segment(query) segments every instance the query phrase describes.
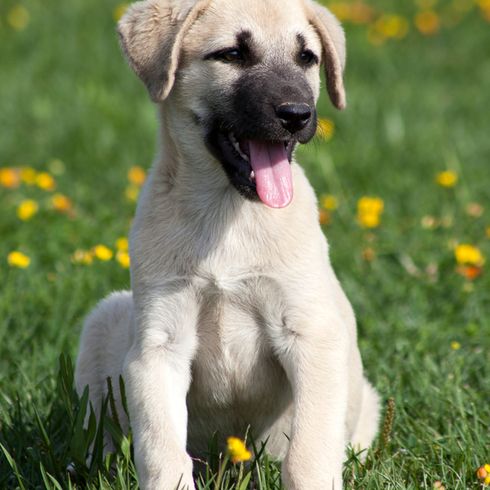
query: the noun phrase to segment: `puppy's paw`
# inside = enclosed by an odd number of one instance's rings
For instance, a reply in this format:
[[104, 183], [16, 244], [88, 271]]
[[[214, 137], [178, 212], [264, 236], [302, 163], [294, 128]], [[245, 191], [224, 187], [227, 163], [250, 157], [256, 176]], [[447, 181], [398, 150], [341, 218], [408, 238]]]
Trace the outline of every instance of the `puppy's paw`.
[[343, 485], [342, 476], [325, 473], [316, 477], [314, 475], [306, 476], [293, 476], [287, 471], [283, 470], [283, 474], [282, 478], [284, 486], [286, 490], [343, 490]]
[[195, 485], [192, 473], [192, 459], [186, 455], [186, 458], [174, 458], [172, 462], [170, 457], [165, 463], [161, 469], [157, 472], [147, 470], [146, 474], [141, 471], [139, 473], [139, 481], [141, 490], [195, 490]]
[[282, 467], [282, 480], [286, 490], [343, 490], [342, 470], [341, 466], [337, 471], [327, 467], [322, 468], [318, 466], [316, 467], [309, 462], [308, 458], [302, 458], [302, 461], [291, 462], [288, 458], [285, 460]]

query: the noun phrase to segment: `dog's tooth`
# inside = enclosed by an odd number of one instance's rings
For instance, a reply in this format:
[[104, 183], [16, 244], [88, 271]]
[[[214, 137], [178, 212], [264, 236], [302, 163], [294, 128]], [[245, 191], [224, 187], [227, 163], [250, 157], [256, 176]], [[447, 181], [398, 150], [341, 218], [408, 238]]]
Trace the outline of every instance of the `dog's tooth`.
[[250, 179], [253, 180], [255, 179], [255, 173], [252, 169], [250, 176]]

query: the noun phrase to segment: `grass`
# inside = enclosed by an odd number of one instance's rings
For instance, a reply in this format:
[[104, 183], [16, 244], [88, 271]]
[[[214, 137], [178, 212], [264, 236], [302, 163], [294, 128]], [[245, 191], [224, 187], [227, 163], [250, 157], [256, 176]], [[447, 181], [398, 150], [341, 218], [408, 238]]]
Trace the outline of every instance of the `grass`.
[[[457, 274], [453, 248], [458, 242], [475, 244], [489, 258], [490, 242], [485, 230], [490, 224], [488, 108], [490, 104], [490, 27], [474, 5], [459, 20], [433, 36], [422, 36], [413, 26], [405, 38], [375, 46], [367, 41], [366, 26], [347, 25], [349, 61], [346, 77], [349, 109], [336, 114], [322, 97], [319, 112], [334, 121], [336, 130], [331, 142], [316, 140], [298, 155], [319, 194], [335, 194], [340, 204], [325, 229], [331, 248], [332, 261], [358, 315], [360, 344], [368, 375], [386, 400], [394, 398], [395, 413], [390, 442], [379, 440], [363, 465], [352, 453], [345, 468], [347, 488], [378, 489], [430, 489], [438, 479], [449, 489], [480, 488], [474, 470], [490, 460], [490, 358], [490, 278], [484, 265], [482, 276], [472, 281]], [[21, 0], [31, 19], [24, 29], [13, 30], [9, 16], [20, 0], [4, 0], [0, 6], [0, 126], [0, 167], [27, 165], [54, 174], [58, 190], [73, 201], [72, 216], [50, 210], [51, 194], [32, 185], [0, 190], [0, 445], [0, 488], [44, 488], [125, 489], [137, 487], [129, 440], [121, 437], [116, 424], [108, 425], [119, 441], [118, 455], [84, 468], [84, 454], [91, 439], [100, 447], [100, 428], [81, 429], [81, 419], [86, 406], [73, 395], [71, 357], [75, 358], [82, 319], [92, 306], [110, 291], [129, 287], [129, 273], [114, 260], [85, 266], [71, 263], [72, 252], [102, 243], [114, 248], [115, 239], [128, 233], [135, 203], [125, 197], [128, 170], [136, 164], [147, 168], [154, 152], [155, 112], [138, 80], [127, 69], [118, 50], [112, 14], [116, 1], [74, 0], [68, 2]], [[243, 479], [253, 467], [253, 486], [260, 489], [280, 489], [278, 467], [263, 453], [241, 472], [227, 464], [220, 488], [245, 490]], [[379, 229], [365, 230], [356, 223], [356, 201], [365, 194], [382, 197], [386, 207]], [[380, 0], [370, 2], [381, 12], [397, 12], [411, 20], [416, 6]], [[16, 218], [16, 207], [26, 198], [37, 200], [41, 210], [27, 223]], [[456, 187], [448, 189], [435, 185], [435, 174], [449, 168], [460, 177]], [[21, 250], [32, 259], [28, 269], [9, 268], [6, 257], [13, 250]], [[71, 482], [66, 472], [67, 463], [78, 462], [78, 476]], [[217, 488], [216, 472], [200, 488]], [[440, 16], [457, 1], [438, 4]], [[219, 462], [211, 461], [212, 470], [219, 471]]]

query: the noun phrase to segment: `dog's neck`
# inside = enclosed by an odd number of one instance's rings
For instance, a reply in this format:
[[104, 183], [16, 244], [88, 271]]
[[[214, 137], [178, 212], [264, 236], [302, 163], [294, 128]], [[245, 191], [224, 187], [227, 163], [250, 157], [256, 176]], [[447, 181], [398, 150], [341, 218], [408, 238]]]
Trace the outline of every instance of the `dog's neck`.
[[[194, 122], [190, 122], [186, 125], [182, 123], [180, 127], [174, 122], [170, 122], [170, 108], [164, 104], [160, 109], [159, 145], [157, 157], [154, 168], [154, 175], [155, 185], [159, 187], [160, 191], [168, 194], [176, 205], [180, 207], [206, 211], [207, 205], [212, 206], [214, 210], [220, 204], [229, 208], [239, 207], [243, 204], [244, 200], [231, 185], [219, 162], [214, 159], [206, 148], [200, 132], [195, 130], [189, 132], [189, 125], [194, 125]], [[188, 134], [185, 138], [181, 136]]]

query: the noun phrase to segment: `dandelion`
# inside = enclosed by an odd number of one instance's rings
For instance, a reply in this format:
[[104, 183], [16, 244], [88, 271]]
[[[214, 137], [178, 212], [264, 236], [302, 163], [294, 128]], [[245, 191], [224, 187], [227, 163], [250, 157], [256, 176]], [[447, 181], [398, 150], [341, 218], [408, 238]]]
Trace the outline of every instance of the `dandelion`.
[[130, 267], [130, 257], [128, 252], [126, 251], [119, 250], [116, 255], [116, 259], [122, 268], [127, 269]]
[[482, 16], [485, 17], [483, 18], [489, 22], [490, 22], [490, 0], [477, 0], [477, 2], [480, 8]]
[[66, 196], [62, 194], [56, 194], [52, 196], [51, 201], [51, 205], [55, 211], [57, 211], [61, 213], [65, 213], [71, 211], [73, 206], [71, 200]]
[[456, 172], [449, 170], [438, 173], [436, 176], [436, 183], [442, 187], [448, 188], [452, 188], [453, 187], [457, 184], [458, 180], [458, 175]]
[[20, 176], [18, 170], [13, 168], [5, 167], [7, 168], [0, 168], [0, 186], [11, 189], [18, 187], [20, 183]]
[[472, 281], [479, 277], [482, 274], [483, 268], [478, 266], [460, 266], [456, 269], [458, 274], [459, 274], [465, 278], [470, 281]]
[[387, 14], [382, 16], [378, 19], [374, 25], [374, 28], [378, 34], [385, 38], [389, 38], [400, 39], [404, 38], [407, 34], [409, 30], [409, 25], [408, 21], [404, 18], [398, 15], [391, 14]]
[[440, 20], [438, 15], [432, 10], [426, 10], [421, 12], [417, 13], [415, 20], [415, 24], [420, 33], [424, 35], [428, 36], [436, 34], [439, 30], [440, 26]]
[[56, 188], [56, 184], [54, 179], [49, 173], [45, 172], [40, 172], [36, 177], [36, 184], [40, 189], [51, 192], [52, 191]]
[[9, 11], [7, 16], [7, 20], [9, 24], [13, 29], [17, 31], [21, 31], [25, 29], [28, 24], [30, 19], [30, 15], [27, 9], [23, 6], [19, 4], [15, 6]]
[[334, 196], [330, 194], [325, 194], [321, 196], [320, 201], [321, 207], [329, 211], [333, 211], [337, 209], [338, 207], [338, 199]]
[[251, 452], [247, 449], [245, 443], [241, 439], [234, 437], [228, 437], [227, 442], [228, 452], [231, 458], [231, 460], [234, 464], [250, 460], [252, 456]]
[[476, 473], [478, 479], [483, 481], [482, 482], [486, 485], [490, 485], [490, 464], [485, 464], [478, 469]]
[[146, 173], [142, 167], [137, 166], [133, 166], [128, 172], [128, 179], [130, 183], [134, 185], [139, 187], [143, 185], [146, 179]]
[[323, 118], [319, 118], [317, 125], [317, 136], [325, 141], [329, 141], [333, 138], [335, 130], [335, 125], [333, 121], [329, 119]]
[[129, 243], [127, 238], [125, 237], [121, 237], [116, 240], [116, 249], [119, 251], [123, 252], [127, 252], [129, 248]]
[[358, 202], [358, 211], [357, 218], [358, 222], [362, 227], [367, 228], [375, 228], [379, 226], [381, 221], [381, 216], [384, 210], [384, 202], [382, 199], [375, 197], [362, 197]]
[[452, 341], [450, 345], [451, 349], [455, 351], [459, 350], [461, 349], [461, 345], [460, 342], [456, 341]]
[[23, 200], [19, 205], [17, 209], [17, 217], [23, 221], [27, 221], [31, 219], [38, 211], [39, 207], [36, 201], [32, 200]]
[[36, 170], [30, 167], [22, 167], [20, 170], [20, 175], [21, 181], [27, 185], [31, 186], [35, 184], [36, 182], [37, 173]]
[[118, 22], [123, 16], [127, 10], [130, 4], [126, 3], [122, 3], [118, 5], [117, 5], [115, 9], [113, 11], [113, 17], [116, 22]]
[[108, 261], [112, 259], [114, 254], [113, 255], [113, 251], [106, 246], [101, 244], [97, 245], [93, 248], [93, 253], [96, 258], [101, 261]]
[[468, 265], [482, 267], [485, 261], [482, 253], [479, 248], [470, 244], [458, 244], [454, 250], [456, 262], [460, 265]]
[[374, 10], [368, 5], [359, 0], [353, 3], [339, 2], [329, 3], [329, 8], [336, 16], [340, 20], [344, 22], [351, 22], [357, 24], [366, 24], [370, 22], [374, 15]]
[[21, 252], [19, 251], [13, 251], [8, 254], [7, 260], [9, 265], [9, 266], [17, 268], [25, 269], [25, 268], [29, 267], [31, 261], [29, 257]]
[[93, 262], [94, 255], [92, 251], [89, 251], [78, 249], [73, 254], [71, 258], [72, 262], [76, 264], [87, 265], [91, 265]]
[[358, 211], [362, 213], [374, 213], [381, 214], [384, 210], [384, 202], [381, 198], [375, 197], [362, 197], [358, 202]]

